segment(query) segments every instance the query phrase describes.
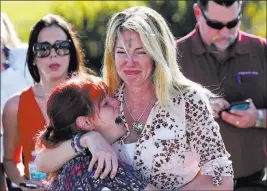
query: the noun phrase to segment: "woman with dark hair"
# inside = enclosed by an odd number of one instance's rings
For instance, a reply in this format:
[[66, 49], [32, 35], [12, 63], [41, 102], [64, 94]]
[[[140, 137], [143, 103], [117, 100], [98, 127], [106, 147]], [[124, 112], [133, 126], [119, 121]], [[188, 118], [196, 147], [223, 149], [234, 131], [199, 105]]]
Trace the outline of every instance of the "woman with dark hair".
[[[35, 84], [27, 89], [10, 98], [5, 105], [3, 112], [4, 146], [4, 162], [5, 172], [12, 181], [18, 185], [21, 183], [29, 182], [29, 174], [28, 165], [31, 159], [31, 153], [35, 150], [33, 138], [39, 130], [43, 130], [45, 124], [48, 123], [48, 117], [45, 111], [45, 104], [50, 94], [56, 86], [63, 82], [74, 73], [79, 74], [85, 72], [83, 61], [82, 51], [75, 33], [70, 24], [60, 17], [56, 15], [49, 14], [38, 21], [33, 27], [30, 34], [26, 61], [31, 75]], [[18, 168], [19, 163], [23, 168]], [[21, 158], [23, 153], [23, 165]]]
[[[107, 92], [107, 88], [104, 82], [98, 78], [91, 76], [81, 75], [72, 78], [59, 86], [53, 91], [48, 100], [47, 105], [47, 114], [49, 118], [49, 123], [43, 131], [38, 135], [36, 144], [37, 148], [55, 148], [62, 142], [66, 140], [72, 139], [72, 148], [80, 154], [68, 162], [57, 172], [49, 175], [49, 183], [46, 188], [53, 191], [62, 190], [89, 190], [100, 191], [103, 189], [132, 191], [133, 190], [144, 190], [146, 186], [145, 181], [138, 171], [133, 170], [133, 167], [120, 161], [117, 175], [113, 180], [109, 177], [102, 179], [95, 179], [93, 176], [94, 172], [88, 172], [88, 166], [92, 158], [90, 151], [83, 152], [88, 143], [86, 138], [81, 138], [82, 134], [89, 131], [96, 131], [102, 134], [110, 145], [126, 133], [126, 129], [120, 117], [119, 107], [120, 103], [117, 99], [106, 96]], [[81, 140], [81, 147], [79, 144]]]

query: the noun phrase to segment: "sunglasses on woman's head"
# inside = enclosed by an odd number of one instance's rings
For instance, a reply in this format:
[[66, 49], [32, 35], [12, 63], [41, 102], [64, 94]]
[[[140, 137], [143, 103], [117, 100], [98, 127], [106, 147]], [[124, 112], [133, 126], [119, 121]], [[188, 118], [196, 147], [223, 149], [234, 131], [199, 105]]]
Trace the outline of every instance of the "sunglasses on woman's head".
[[52, 45], [48, 42], [37, 42], [33, 47], [33, 51], [37, 57], [42, 58], [48, 57], [50, 55], [51, 51], [51, 50], [53, 47], [57, 55], [62, 56], [68, 55], [70, 54], [71, 42], [70, 40], [58, 40]]
[[240, 13], [239, 13], [237, 18], [225, 24], [218, 21], [213, 21], [207, 18], [202, 9], [200, 9], [205, 20], [206, 20], [206, 24], [210, 27], [214, 29], [220, 30], [224, 28], [224, 27], [228, 27], [226, 28], [231, 29], [235, 27], [241, 19], [242, 18], [242, 14], [240, 10]]

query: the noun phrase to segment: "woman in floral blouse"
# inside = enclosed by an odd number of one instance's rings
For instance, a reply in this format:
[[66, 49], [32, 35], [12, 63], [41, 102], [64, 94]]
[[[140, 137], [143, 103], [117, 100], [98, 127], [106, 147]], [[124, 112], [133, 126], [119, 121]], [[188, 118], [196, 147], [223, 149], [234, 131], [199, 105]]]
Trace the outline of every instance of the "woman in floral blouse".
[[[184, 77], [177, 63], [175, 40], [162, 16], [150, 8], [142, 7], [132, 7], [113, 15], [109, 22], [107, 31], [103, 71], [103, 78], [108, 86], [108, 93], [120, 101], [120, 113], [127, 130], [124, 136], [112, 146], [122, 161], [133, 165], [135, 169], [140, 170], [146, 181], [158, 189], [171, 190], [233, 190], [233, 176], [232, 165], [220, 134], [218, 124], [214, 121], [209, 103], [209, 96], [214, 96], [206, 89]], [[37, 158], [37, 165], [47, 172], [56, 170], [72, 157], [72, 152], [69, 146], [71, 141], [66, 141], [60, 148], [42, 151]], [[98, 167], [99, 174], [105, 165], [105, 171], [101, 174], [103, 178], [109, 171], [113, 176], [116, 168], [116, 161], [112, 158], [114, 151], [112, 151], [108, 144], [101, 144], [100, 151], [96, 151], [96, 144], [89, 144], [88, 148], [96, 159], [92, 162], [104, 160]], [[46, 161], [54, 153], [61, 153], [65, 157], [50, 164]], [[95, 137], [87, 133], [84, 139], [95, 141], [103, 140], [102, 136]]]

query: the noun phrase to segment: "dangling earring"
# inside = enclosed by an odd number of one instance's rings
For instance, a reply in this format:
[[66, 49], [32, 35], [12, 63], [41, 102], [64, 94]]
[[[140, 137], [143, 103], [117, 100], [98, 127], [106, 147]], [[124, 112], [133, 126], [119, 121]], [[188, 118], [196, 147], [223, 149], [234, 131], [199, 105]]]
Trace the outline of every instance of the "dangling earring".
[[33, 62], [33, 66], [36, 66], [35, 62], [34, 64]]

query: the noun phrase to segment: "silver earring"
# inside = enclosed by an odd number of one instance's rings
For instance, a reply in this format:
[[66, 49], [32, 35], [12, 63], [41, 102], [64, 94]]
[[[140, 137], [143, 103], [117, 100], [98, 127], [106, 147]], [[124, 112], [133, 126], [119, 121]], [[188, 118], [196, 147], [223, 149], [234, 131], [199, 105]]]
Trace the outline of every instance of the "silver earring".
[[33, 66], [36, 66], [35, 62], [34, 64], [33, 62]]

